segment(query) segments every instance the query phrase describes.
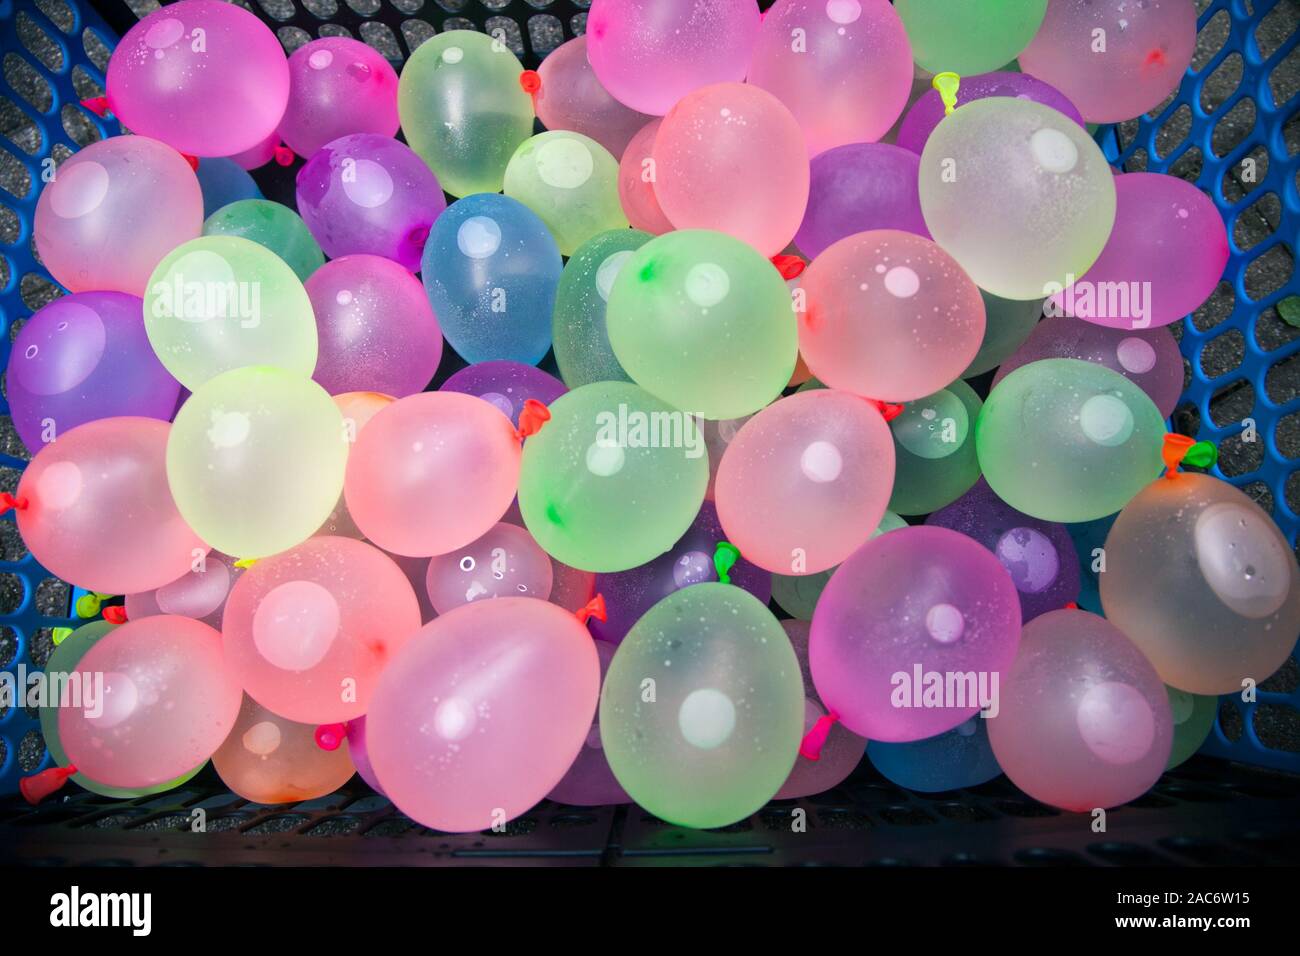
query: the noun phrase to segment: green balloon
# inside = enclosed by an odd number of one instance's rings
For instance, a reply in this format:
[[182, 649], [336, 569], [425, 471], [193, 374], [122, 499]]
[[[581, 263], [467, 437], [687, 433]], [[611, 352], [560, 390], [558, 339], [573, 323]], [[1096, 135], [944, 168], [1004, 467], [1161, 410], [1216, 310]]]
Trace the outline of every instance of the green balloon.
[[[53, 695], [61, 687], [66, 675], [73, 673], [81, 659], [90, 648], [117, 626], [104, 620], [94, 620], [76, 629], [54, 648], [45, 666], [45, 673], [49, 691]], [[69, 779], [88, 791], [110, 798], [125, 799], [151, 795], [171, 790], [193, 778], [205, 764], [201, 764], [192, 770], [170, 781], [147, 788], [117, 788], [100, 783], [82, 773], [73, 774]], [[41, 732], [53, 764], [62, 767], [68, 766], [69, 760], [61, 744], [58, 727], [59, 708], [55, 697], [39, 708]]]
[[692, 523], [702, 504], [710, 472], [702, 431], [694, 418], [667, 406], [634, 384], [602, 381], [571, 390], [550, 405], [551, 419], [524, 443], [518, 498], [525, 525], [544, 550], [561, 563], [586, 571], [615, 572], [641, 566], [671, 548]]
[[610, 294], [607, 327], [614, 354], [634, 381], [670, 405], [710, 419], [733, 419], [752, 414], [779, 397], [794, 372], [798, 351], [796, 326], [790, 291], [777, 269], [753, 247], [726, 234], [705, 230], [680, 230], [661, 235], [644, 244], [621, 271]]
[[504, 193], [528, 207], [543, 221], [555, 239], [562, 255], [571, 256], [589, 239], [603, 231], [629, 228], [618, 192], [619, 162], [599, 143], [577, 132], [558, 130], [535, 135], [522, 143], [509, 161], [504, 176]]
[[247, 199], [234, 202], [220, 208], [207, 219], [203, 226], [203, 235], [222, 235], [242, 237], [265, 247], [282, 259], [303, 282], [326, 261], [322, 250], [299, 215], [283, 204], [261, 199]]
[[[817, 603], [837, 566], [821, 572], [801, 576], [772, 574], [772, 595], [780, 607], [794, 618], [810, 622]], [[878, 527], [870, 537], [874, 538], [884, 533], [908, 526], [907, 522], [894, 512], [886, 510]]]
[[1167, 769], [1171, 769], [1186, 761], [1198, 750], [1208, 737], [1213, 727], [1218, 711], [1218, 697], [1211, 695], [1199, 695], [1166, 686], [1173, 723], [1173, 741]]
[[398, 109], [401, 126], [409, 145], [435, 173], [442, 189], [456, 197], [501, 191], [507, 165], [518, 146], [532, 134], [534, 117], [533, 101], [519, 84], [523, 66], [503, 42], [473, 30], [456, 30], [433, 36], [416, 49], [401, 72], [398, 90]]
[[669, 823], [696, 828], [722, 827], [753, 814], [777, 793], [792, 769], [804, 730], [805, 690], [798, 661], [781, 625], [764, 605], [743, 589], [718, 583], [705, 583], [678, 590], [652, 607], [629, 631], [611, 661], [600, 696], [599, 720], [602, 748], [615, 777], [637, 804]]
[[915, 62], [930, 73], [949, 72], [971, 75], [997, 70], [1014, 60], [1033, 38], [1044, 20], [1048, 0], [1001, 0], [991, 3], [962, 0], [895, 0], [894, 7], [906, 30]]
[[631, 381], [613, 353], [606, 327], [606, 306], [614, 280], [633, 253], [652, 238], [651, 234], [639, 230], [617, 229], [602, 233], [588, 240], [566, 263], [557, 287], [553, 319], [553, 346], [560, 377], [570, 389], [599, 381]]
[[1042, 303], [1039, 299], [1025, 301], [1004, 299], [980, 289], [986, 312], [986, 325], [984, 337], [979, 350], [969, 366], [960, 377], [966, 380], [994, 369], [1015, 352], [1026, 339], [1042, 316]]
[[1164, 421], [1150, 397], [1127, 378], [1099, 364], [1072, 359], [1048, 359], [1030, 363], [1012, 372], [991, 391], [976, 422], [976, 445], [981, 471], [996, 494], [1014, 508], [1042, 520], [1070, 523], [1091, 521], [1117, 512], [1161, 471]]
[[906, 404], [904, 411], [889, 423], [894, 440], [896, 468], [894, 486], [888, 508], [902, 515], [924, 515], [950, 504], [972, 487], [979, 478], [980, 471], [974, 438], [974, 425], [983, 404], [970, 386], [959, 380], [936, 393]]

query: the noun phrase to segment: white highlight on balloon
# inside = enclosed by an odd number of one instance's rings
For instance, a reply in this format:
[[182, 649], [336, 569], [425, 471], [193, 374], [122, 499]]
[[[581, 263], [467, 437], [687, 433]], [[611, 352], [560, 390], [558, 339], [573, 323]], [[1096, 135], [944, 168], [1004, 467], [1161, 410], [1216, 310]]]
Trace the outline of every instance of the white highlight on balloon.
[[1115, 396], [1107, 394], [1100, 394], [1089, 397], [1080, 410], [1080, 426], [1086, 437], [1097, 444], [1109, 447], [1119, 446], [1128, 440], [1134, 429], [1134, 421], [1132, 413], [1125, 402]]
[[708, 308], [718, 304], [726, 298], [730, 289], [729, 275], [724, 268], [714, 263], [699, 263], [689, 270], [685, 279], [685, 292], [692, 303], [703, 308]]
[[811, 480], [818, 483], [827, 483], [835, 480], [841, 474], [843, 462], [841, 453], [835, 445], [822, 439], [808, 445], [801, 454], [800, 464], [803, 474]]
[[1080, 157], [1075, 143], [1064, 133], [1052, 128], [1043, 128], [1036, 131], [1030, 138], [1030, 147], [1035, 160], [1048, 172], [1060, 174], [1071, 172], [1077, 165]]
[[950, 604], [944, 603], [932, 606], [926, 614], [925, 623], [926, 628], [931, 638], [941, 644], [951, 644], [960, 639], [964, 632], [964, 617], [959, 609]]
[[543, 183], [558, 189], [574, 189], [580, 187], [590, 180], [594, 169], [594, 160], [588, 147], [577, 139], [557, 138], [547, 141], [538, 148], [535, 157], [536, 170]]
[[735, 705], [724, 692], [711, 688], [700, 688], [688, 694], [680, 706], [678, 716], [679, 728], [686, 742], [702, 750], [714, 749], [727, 741], [735, 729], [736, 719]]
[[474, 216], [467, 219], [457, 228], [457, 244], [462, 254], [475, 259], [482, 259], [490, 257], [499, 249], [502, 239], [502, 232], [499, 224], [493, 218], [482, 216]]

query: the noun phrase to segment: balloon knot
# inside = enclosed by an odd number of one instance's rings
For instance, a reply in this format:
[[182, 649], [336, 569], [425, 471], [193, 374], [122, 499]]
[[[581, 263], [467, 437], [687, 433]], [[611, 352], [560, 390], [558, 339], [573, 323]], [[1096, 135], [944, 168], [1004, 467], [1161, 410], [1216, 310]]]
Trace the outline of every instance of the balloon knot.
[[283, 143], [279, 143], [273, 148], [272, 155], [275, 162], [282, 167], [287, 167], [293, 164], [295, 155], [292, 149]]
[[932, 87], [939, 93], [944, 105], [945, 116], [953, 113], [957, 105], [957, 97], [960, 86], [960, 76], [954, 72], [942, 72], [934, 76], [932, 80]]
[[317, 726], [314, 733], [315, 742], [320, 749], [328, 751], [335, 751], [340, 747], [347, 734], [347, 723], [331, 723]]
[[818, 718], [812, 729], [804, 736], [799, 748], [799, 754], [809, 760], [816, 761], [820, 759], [822, 749], [833, 725], [839, 721], [839, 714], [832, 709], [827, 715]]
[[598, 594], [574, 613], [578, 621], [584, 625], [593, 617], [602, 622], [608, 621], [605, 599], [602, 594]]
[[516, 431], [516, 438], [522, 442], [526, 438], [537, 433], [546, 421], [550, 421], [551, 415], [546, 405], [535, 399], [527, 399], [519, 417], [519, 425]]
[[28, 509], [29, 504], [27, 497], [16, 497], [8, 492], [0, 492], [0, 514], [4, 514], [10, 510], [20, 511]]
[[723, 541], [717, 543], [713, 559], [719, 582], [725, 584], [731, 584], [729, 573], [739, 559], [740, 555], [738, 548], [729, 542]]
[[537, 94], [541, 88], [541, 81], [540, 74], [534, 70], [524, 70], [519, 77], [519, 82], [522, 89], [527, 93], [531, 95]]
[[86, 98], [80, 100], [80, 105], [101, 118], [107, 119], [112, 115], [107, 97], [102, 96], [98, 97]]
[[1065, 603], [1062, 609], [1075, 610], [1079, 610], [1079, 604], [1074, 601], [1070, 601]]
[[1165, 467], [1165, 478], [1170, 479], [1176, 478], [1180, 465], [1188, 465], [1201, 468], [1210, 468], [1218, 461], [1218, 451], [1214, 444], [1207, 441], [1196, 442], [1190, 437], [1168, 432], [1164, 437], [1162, 455]]
[[797, 278], [805, 271], [807, 264], [800, 256], [786, 254], [778, 254], [770, 260], [784, 279], [788, 281]]
[[196, 172], [198, 171], [200, 161], [198, 157], [194, 155], [183, 153], [181, 153], [182, 158], [187, 162], [192, 170]]
[[78, 772], [75, 766], [70, 765], [66, 767], [53, 767], [19, 780], [19, 788], [23, 797], [29, 804], [34, 805], [39, 803], [46, 797], [60, 789], [67, 780]]
[[889, 403], [879, 400], [872, 399], [870, 401], [877, 409], [887, 423], [898, 417], [905, 409], [905, 405], [901, 403]]
[[125, 607], [121, 606], [110, 606], [103, 609], [103, 617], [105, 621], [116, 625], [120, 625], [126, 623], [128, 619]]
[[85, 619], [92, 618], [100, 614], [104, 601], [110, 599], [114, 595], [103, 594], [96, 592], [88, 592], [76, 600], [75, 609], [78, 617]]
[[254, 558], [245, 558], [243, 559], [239, 559], [234, 562], [234, 567], [238, 569], [247, 569], [252, 567], [260, 559]]
[[72, 628], [64, 627], [56, 627], [51, 630], [51, 639], [54, 646], [58, 646], [74, 632]]

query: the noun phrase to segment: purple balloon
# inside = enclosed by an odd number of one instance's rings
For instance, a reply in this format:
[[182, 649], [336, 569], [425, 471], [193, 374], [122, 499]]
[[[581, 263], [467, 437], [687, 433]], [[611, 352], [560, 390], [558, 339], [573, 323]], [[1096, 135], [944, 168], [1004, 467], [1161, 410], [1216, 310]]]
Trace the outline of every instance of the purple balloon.
[[519, 416], [526, 400], [534, 399], [548, 405], [567, 392], [567, 387], [558, 379], [534, 366], [510, 360], [493, 360], [470, 365], [454, 374], [441, 386], [441, 390], [470, 394], [488, 401], [509, 417], [516, 428], [519, 423]]
[[125, 610], [129, 620], [165, 614], [193, 618], [220, 631], [227, 598], [244, 569], [235, 566], [235, 558], [211, 550], [205, 557], [200, 570], [192, 569], [180, 578], [152, 591], [133, 593], [125, 596]]
[[1009, 574], [1018, 592], [1024, 622], [1051, 611], [1060, 609], [1079, 597], [1081, 580], [1079, 556], [1066, 525], [1045, 521], [1023, 514], [1001, 500], [982, 477], [972, 488], [956, 501], [928, 516], [926, 524], [956, 531], [976, 541], [994, 554]]
[[[591, 728], [577, 757], [567, 773], [548, 795], [549, 800], [576, 806], [596, 806], [632, 803], [632, 799], [617, 781], [604, 754], [600, 733], [598, 707]], [[615, 651], [614, 645], [599, 640], [594, 643], [600, 663], [602, 685]]]
[[416, 273], [432, 224], [446, 207], [445, 197], [434, 173], [411, 149], [397, 140], [376, 134], [364, 133], [341, 137], [325, 145], [310, 158], [297, 174], [297, 203], [299, 213], [326, 255], [331, 259], [363, 252], [390, 258]]
[[142, 298], [119, 292], [96, 291], [70, 294], [49, 303], [33, 315], [16, 336], [9, 357], [6, 385], [13, 422], [24, 444], [33, 452], [79, 425], [108, 417], [131, 416], [170, 420], [177, 406], [181, 387], [157, 359], [144, 330]]
[[[680, 589], [695, 584], [719, 581], [713, 560], [718, 543], [726, 540], [714, 503], [705, 501], [692, 525], [671, 549], [645, 565], [622, 572], [596, 574], [595, 592], [604, 596], [608, 620], [602, 622], [594, 618], [589, 621], [591, 631], [599, 639], [618, 645], [642, 615], [661, 600]], [[728, 572], [731, 583], [744, 589], [766, 605], [771, 598], [771, 574], [741, 557]]]
[[355, 768], [364, 781], [380, 795], [387, 796], [377, 779], [369, 760], [366, 744], [365, 723], [365, 716], [347, 722], [346, 731], [349, 753], [350, 757]]
[[[957, 98], [957, 107], [978, 99], [998, 97], [1027, 99], [1051, 107], [1084, 127], [1084, 122], [1078, 110], [1066, 96], [1054, 87], [1030, 75], [1012, 72], [994, 72], [961, 78]], [[932, 89], [921, 96], [904, 117], [897, 138], [897, 144], [919, 156], [934, 129], [945, 116], [945, 108], [938, 90]]]
[[820, 154], [812, 160], [809, 196], [805, 215], [793, 242], [810, 260], [842, 238], [861, 232], [884, 229], [900, 230], [931, 238], [921, 212], [918, 189], [919, 155], [889, 144], [879, 143], [861, 143], [835, 147]]

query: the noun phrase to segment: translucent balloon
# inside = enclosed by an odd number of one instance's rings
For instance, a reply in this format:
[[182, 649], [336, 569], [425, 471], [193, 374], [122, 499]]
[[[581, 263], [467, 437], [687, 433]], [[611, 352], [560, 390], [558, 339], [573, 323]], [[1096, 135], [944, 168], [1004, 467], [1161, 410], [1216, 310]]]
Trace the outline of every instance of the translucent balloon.
[[1167, 686], [1166, 689], [1170, 707], [1173, 730], [1172, 746], [1166, 769], [1171, 769], [1183, 763], [1195, 753], [1209, 737], [1215, 722], [1219, 706], [1217, 697], [1208, 695], [1195, 695]]
[[[375, 392], [347, 392], [332, 397], [343, 418], [344, 430], [349, 442], [355, 441], [356, 434], [380, 410], [396, 400], [393, 396]], [[313, 536], [325, 535], [348, 537], [360, 540], [365, 538], [348, 511], [344, 495], [341, 491], [333, 510]], [[416, 570], [406, 569], [413, 578], [417, 593], [422, 602], [422, 608], [429, 603], [422, 589], [426, 561]], [[401, 564], [397, 557], [390, 554], [397, 562]]]
[[185, 573], [194, 559], [205, 555], [209, 548], [187, 524], [168, 490], [164, 459], [172, 425], [150, 418], [118, 417], [89, 422], [60, 435], [57, 441], [43, 446], [23, 472], [16, 491], [18, 529], [25, 544], [42, 567], [63, 580], [96, 593], [121, 594], [160, 587]]
[[[632, 799], [617, 781], [604, 754], [600, 733], [599, 712], [597, 711], [582, 748], [566, 774], [547, 796], [551, 801], [578, 806], [602, 806], [631, 803]], [[614, 644], [595, 640], [594, 645], [599, 659], [602, 685], [615, 652]]]
[[212, 756], [213, 765], [224, 784], [239, 796], [258, 804], [271, 805], [311, 800], [334, 792], [351, 778], [355, 770], [346, 744], [331, 751], [318, 746], [315, 737], [316, 725], [293, 722], [275, 714], [245, 695], [237, 720], [229, 735]]
[[1005, 299], [980, 290], [984, 304], [986, 317], [985, 333], [979, 350], [960, 378], [967, 379], [983, 374], [998, 366], [1024, 342], [1042, 316], [1043, 304], [1037, 300], [1021, 301]]
[[58, 717], [59, 736], [69, 762], [88, 777], [110, 787], [135, 790], [170, 785], [206, 762], [233, 727], [240, 705], [240, 686], [222, 658], [221, 634], [206, 625], [184, 617], [160, 616], [129, 622], [113, 630], [86, 651], [68, 677], [73, 686], [81, 688], [81, 706], [61, 707]]
[[949, 71], [964, 75], [982, 73], [1009, 64], [1028, 45], [1043, 22], [1049, 0], [1006, 0], [990, 6], [975, 4], [953, 3], [948, 0], [895, 0], [895, 8], [905, 27], [916, 64], [932, 73]]
[[[776, 794], [791, 772], [800, 742], [806, 706], [798, 661], [782, 628], [765, 606], [744, 590], [715, 582], [679, 590], [654, 606], [629, 633], [613, 658], [600, 695], [600, 731], [605, 754], [617, 779], [637, 804], [669, 823], [696, 828], [723, 827], [751, 815]], [[653, 703], [645, 698], [646, 681], [653, 681]]]
[[1165, 430], [1163, 417], [1146, 393], [1123, 376], [1103, 366], [1074, 359], [1044, 359], [1019, 368], [990, 392], [976, 423], [976, 446], [982, 473], [997, 495], [1017, 510], [1048, 521], [1069, 522], [1089, 521], [1118, 511], [1162, 469], [1161, 448]]
[[1120, 374], [1141, 388], [1155, 404], [1162, 418], [1171, 415], [1180, 398], [1183, 382], [1183, 360], [1176, 340], [1167, 328], [1124, 330], [1104, 327], [1076, 319], [1057, 315], [1049, 316], [1037, 324], [1021, 346], [1000, 365], [992, 383], [995, 387], [1010, 373], [1027, 364], [1049, 358], [1071, 358], [1102, 365]]
[[[822, 793], [836, 786], [849, 776], [861, 761], [867, 742], [837, 722], [831, 728], [816, 760], [812, 760], [800, 754], [788, 778], [776, 794], [774, 799], [791, 799]], [[810, 623], [800, 620], [782, 620], [781, 625], [789, 638], [799, 664], [805, 694], [804, 709], [804, 734], [812, 731], [817, 722], [828, 714], [817, 697], [808, 663], [808, 651]]]
[[790, 242], [802, 221], [809, 197], [810, 167], [800, 128], [791, 113], [776, 97], [759, 87], [740, 83], [723, 83], [702, 88], [684, 97], [664, 118], [654, 140], [655, 195], [666, 218], [677, 228], [717, 230], [749, 243], [766, 257], [780, 253]]
[[519, 480], [519, 507], [528, 529], [548, 554], [570, 566], [593, 571], [617, 572], [642, 565], [671, 548], [689, 527], [700, 509], [708, 477], [707, 456], [695, 418], [669, 407], [630, 383], [605, 382], [582, 386], [559, 398], [550, 408], [551, 420], [526, 442]]
[[873, 538], [837, 569], [817, 605], [812, 622], [810, 664], [819, 697], [850, 730], [873, 740], [896, 742], [920, 740], [954, 728], [981, 710], [996, 711], [1000, 684], [1015, 658], [1021, 627], [1021, 612], [1015, 586], [1007, 572], [992, 554], [967, 537], [944, 528], [913, 526]]
[[[251, 149], [275, 131], [284, 113], [291, 85], [285, 53], [275, 34], [255, 15], [235, 5], [211, 0], [182, 0], [141, 18], [118, 43], [109, 62], [106, 82], [108, 105], [115, 117], [137, 134], [154, 137], [189, 155], [224, 157]], [[148, 206], [152, 210], [167, 208], [156, 201]]]
[[142, 302], [138, 297], [116, 292], [85, 292], [57, 298], [33, 314], [17, 334], [10, 352], [5, 382], [13, 424], [24, 444], [33, 451], [58, 438], [62, 433], [92, 420], [120, 416], [134, 416], [170, 420], [178, 402], [180, 387], [160, 363], [151, 348], [142, 323]]
[[476, 396], [490, 403], [510, 419], [512, 424], [518, 427], [526, 401], [533, 399], [548, 406], [567, 391], [565, 385], [549, 374], [533, 366], [511, 361], [489, 361], [468, 366], [451, 375], [441, 387], [442, 391], [463, 393]]
[[188, 163], [170, 147], [144, 136], [127, 135], [91, 143], [68, 158], [39, 193], [33, 225], [33, 237], [40, 260], [57, 282], [70, 291], [117, 291], [143, 296], [155, 267], [172, 248], [200, 235], [203, 216], [203, 199], [198, 181]]
[[772, 92], [789, 108], [803, 130], [809, 155], [816, 155], [843, 144], [875, 142], [887, 133], [906, 106], [913, 76], [913, 63], [906, 34], [896, 12], [886, 0], [780, 0], [765, 15], [747, 81]]
[[203, 538], [224, 553], [251, 559], [274, 554], [300, 543], [319, 528], [339, 499], [348, 452], [347, 435], [339, 408], [317, 383], [280, 369], [253, 366], [229, 371], [200, 386], [179, 410], [167, 446], [167, 479], [181, 513]]
[[634, 252], [653, 237], [639, 230], [619, 229], [595, 235], [571, 256], [565, 266], [557, 288], [553, 320], [553, 346], [560, 375], [568, 386], [575, 387], [597, 381], [625, 381], [630, 380], [612, 351], [606, 325], [607, 303], [615, 280]]
[[1144, 487], [1122, 510], [1105, 541], [1106, 571], [1100, 577], [1101, 600], [1107, 617], [1147, 656], [1165, 684], [1196, 694], [1226, 694], [1240, 691], [1246, 678], [1261, 683], [1286, 662], [1300, 632], [1300, 573], [1294, 554], [1276, 525], [1258, 506], [1232, 485], [1207, 475], [1178, 473], [1171, 479], [1160, 479]]
[[533, 101], [520, 85], [521, 64], [505, 44], [475, 30], [454, 30], [431, 37], [417, 48], [405, 64], [399, 80], [398, 107], [402, 130], [411, 146], [437, 175], [440, 186], [454, 197], [463, 197], [473, 193], [493, 193], [501, 191], [506, 165], [520, 143], [532, 135], [534, 115]]
[[466, 546], [446, 554], [434, 556], [429, 563], [425, 585], [433, 606], [440, 615], [474, 601], [500, 597], [531, 597], [546, 601], [550, 596], [553, 580], [552, 561], [524, 528], [500, 521], [480, 538]]
[[365, 725], [369, 755], [382, 786], [399, 809], [420, 823], [449, 833], [482, 830], [525, 813], [553, 789], [573, 763], [589, 731], [599, 694], [600, 668], [593, 641], [574, 615], [542, 600], [513, 597], [464, 605], [426, 625], [385, 670]]
[[838, 242], [817, 257], [801, 277], [806, 307], [798, 316], [799, 351], [815, 376], [827, 385], [875, 399], [905, 402], [931, 394], [957, 379], [978, 352], [985, 328], [984, 304], [973, 281], [943, 248], [920, 236], [894, 230], [880, 230], [851, 236]]
[[177, 247], [161, 261], [150, 280], [144, 300], [144, 324], [153, 348], [168, 371], [191, 391], [225, 371], [253, 365], [271, 365], [307, 376], [317, 364], [317, 334], [311, 304], [300, 280], [282, 260], [264, 246], [236, 236], [214, 235], [192, 240]]
[[346, 738], [349, 750], [349, 756], [357, 772], [368, 785], [378, 793], [386, 796], [370, 763], [366, 743], [365, 716], [346, 722]]
[[[1019, 55], [1020, 69], [1056, 86], [1075, 103], [1089, 123], [1112, 123], [1134, 118], [1158, 106], [1181, 82], [1195, 52], [1197, 31], [1197, 5], [1191, 0], [1170, 0], [1136, 5], [1120, 0], [1102, 0], [1086, 4], [1052, 1], [1038, 33]], [[1097, 36], [1104, 36], [1107, 42], [1099, 48]]]
[[399, 397], [422, 391], [435, 375], [442, 354], [443, 342], [440, 328], [420, 281], [394, 261], [375, 255], [357, 254], [332, 260], [313, 273], [304, 285], [316, 319], [320, 354], [312, 377], [331, 394], [369, 390]]
[[652, 117], [623, 105], [608, 93], [597, 78], [588, 58], [588, 38], [584, 35], [567, 41], [546, 55], [538, 70], [541, 85], [534, 98], [538, 118], [548, 130], [568, 130], [582, 134], [598, 142], [617, 160], [623, 153], [631, 139]]
[[189, 570], [178, 578], [154, 590], [126, 594], [125, 606], [128, 619], [132, 620], [164, 614], [176, 615], [196, 619], [216, 629], [221, 629], [222, 616], [229, 593], [244, 570], [231, 557], [211, 552], [193, 561]]
[[959, 379], [938, 392], [907, 404], [903, 411], [889, 422], [894, 444], [895, 477], [888, 508], [901, 515], [925, 515], [955, 501], [976, 483], [980, 473], [974, 429], [982, 404], [975, 391]]
[[984, 481], [980, 481], [950, 506], [936, 511], [927, 518], [926, 525], [950, 529], [971, 538], [993, 553], [1010, 575], [1018, 593], [1024, 622], [1062, 607], [1078, 598], [1080, 587], [1080, 562], [1068, 530], [1062, 525], [1044, 521], [1022, 514], [998, 498]]
[[325, 257], [320, 247], [296, 212], [279, 203], [261, 199], [247, 199], [225, 205], [209, 216], [203, 225], [203, 236], [219, 235], [236, 236], [262, 245], [282, 259], [303, 282], [324, 263]]
[[413, 272], [420, 270], [421, 258], [433, 223], [447, 206], [439, 181], [416, 153], [393, 138], [370, 133], [359, 133], [333, 140], [315, 152], [297, 174], [297, 208], [326, 255], [332, 258], [361, 253], [386, 256]]
[[922, 211], [931, 234], [981, 288], [1007, 299], [1042, 299], [1087, 272], [1101, 253], [1115, 221], [1115, 178], [1100, 149], [1082, 126], [1050, 107], [1027, 100], [997, 97], [974, 101], [958, 109], [936, 127], [922, 153], [919, 182]]
[[[780, 607], [794, 618], [805, 621], [811, 621], [818, 601], [836, 568], [831, 568], [823, 571], [800, 575], [772, 574], [772, 597]], [[871, 538], [895, 529], [908, 527], [908, 522], [892, 512], [886, 511]]]
[[1172, 735], [1170, 709], [1166, 691], [1148, 660], [1117, 628], [1100, 617], [1078, 610], [1061, 610], [1040, 616], [1025, 626], [1018, 655], [1002, 686], [1001, 709], [988, 728], [994, 754], [1010, 781], [1034, 799], [1069, 811], [1084, 812], [1121, 805], [1144, 794], [1159, 778], [1170, 756]]
[[460, 393], [440, 391], [403, 397], [375, 415], [359, 433], [348, 457], [345, 493], [349, 513], [366, 537], [384, 550], [407, 556], [441, 555], [478, 539], [502, 517], [515, 494], [520, 474], [520, 443], [508, 419], [488, 402]]
[[588, 626], [597, 638], [615, 644], [621, 642], [631, 628], [654, 604], [682, 588], [719, 580], [718, 562], [721, 558], [730, 583], [747, 591], [765, 605], [771, 597], [771, 574], [757, 567], [741, 556], [728, 568], [724, 558], [735, 556], [719, 548], [726, 538], [713, 503], [705, 502], [695, 520], [679, 541], [668, 551], [642, 566], [618, 573], [597, 575], [594, 588], [605, 600], [606, 620], [591, 619]]
[[309, 41], [295, 50], [288, 60], [290, 79], [288, 103], [278, 129], [286, 145], [301, 157], [309, 158], [328, 143], [350, 134], [367, 133], [392, 138], [400, 128], [397, 107], [398, 75], [385, 57], [366, 44], [348, 37], [329, 36]]
[[675, 228], [664, 215], [655, 193], [653, 169], [653, 147], [662, 119], [655, 119], [643, 127], [632, 139], [624, 151], [620, 160], [618, 185], [621, 204], [632, 227], [658, 236]]
[[255, 181], [245, 170], [232, 160], [225, 158], [210, 157], [200, 161], [194, 171], [200, 185], [203, 199], [203, 215], [205, 220], [221, 208], [234, 202], [261, 199], [262, 195]]
[[608, 297], [607, 328], [614, 355], [633, 380], [654, 395], [677, 408], [712, 419], [730, 419], [753, 413], [778, 397], [793, 373], [798, 347], [790, 294], [779, 272], [749, 245], [716, 231], [690, 230], [670, 233], [647, 242], [620, 269]]
[[987, 720], [976, 716], [941, 734], [922, 740], [899, 743], [872, 741], [867, 745], [866, 753], [873, 766], [892, 783], [910, 790], [922, 792], [940, 792], [977, 786], [999, 776], [1002, 772], [989, 744]]
[[812, 259], [839, 240], [856, 233], [882, 229], [905, 231], [927, 238], [929, 234], [922, 217], [917, 186], [920, 158], [899, 147], [880, 143], [858, 143], [836, 147], [812, 159], [809, 201], [794, 242], [802, 253]]
[[1230, 254], [1224, 221], [1211, 198], [1194, 185], [1174, 176], [1151, 173], [1132, 173], [1114, 176], [1117, 200], [1115, 225], [1099, 257], [1081, 280], [1051, 296], [1060, 313], [1112, 328], [1135, 330], [1174, 323], [1195, 310], [1213, 293], [1223, 275]]
[[593, 0], [586, 27], [588, 59], [601, 85], [616, 99], [632, 109], [659, 117], [690, 92], [711, 83], [743, 80], [759, 33], [760, 12], [754, 0]]
[[267, 136], [252, 147], [227, 157], [245, 170], [252, 170], [264, 166], [274, 158], [277, 150], [283, 143], [277, 130], [273, 130]]
[[894, 478], [894, 456], [889, 430], [878, 410], [860, 398], [834, 390], [812, 390], [783, 398], [748, 421], [728, 447], [717, 473], [716, 507], [729, 539], [750, 562], [775, 573], [814, 573], [840, 563], [868, 540], [883, 516]]
[[519, 201], [496, 194], [473, 195], [452, 204], [435, 224], [425, 249], [421, 270], [424, 286], [448, 342], [469, 364], [504, 358], [535, 366], [544, 357], [551, 345], [551, 320], [557, 286], [563, 265], [557, 244], [540, 218]]

